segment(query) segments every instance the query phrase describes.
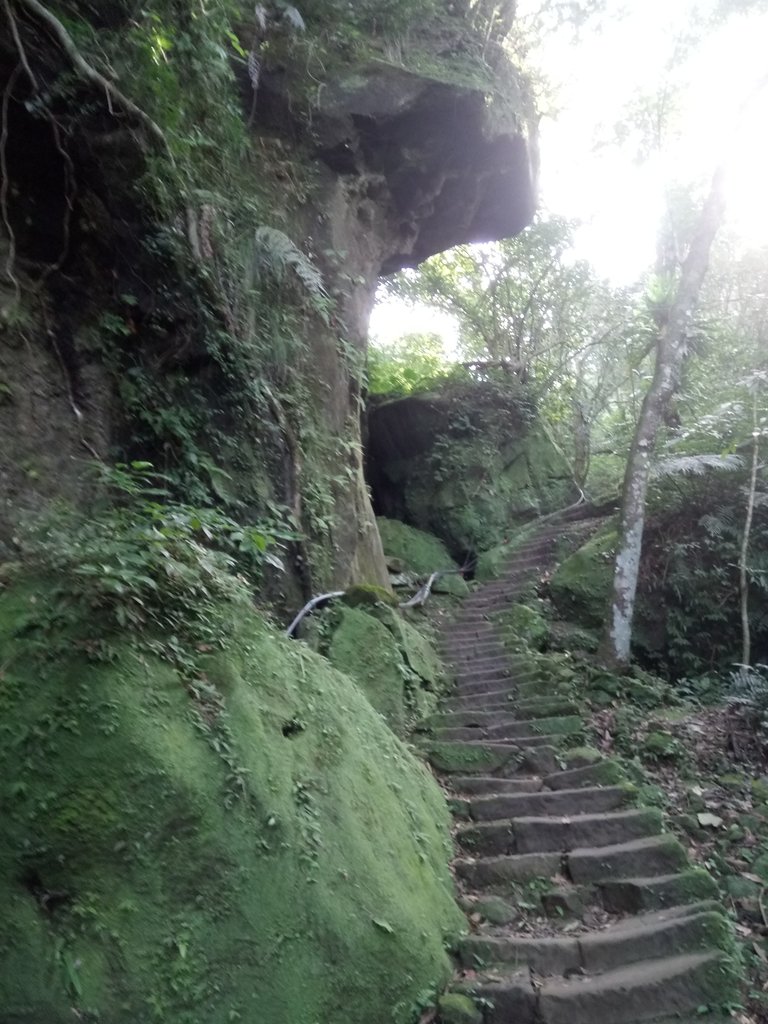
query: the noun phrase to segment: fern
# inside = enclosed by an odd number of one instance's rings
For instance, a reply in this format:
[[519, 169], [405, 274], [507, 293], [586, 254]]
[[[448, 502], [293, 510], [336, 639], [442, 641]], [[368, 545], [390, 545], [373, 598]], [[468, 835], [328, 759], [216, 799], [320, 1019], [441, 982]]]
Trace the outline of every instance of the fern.
[[262, 225], [254, 233], [253, 265], [255, 277], [269, 276], [281, 283], [289, 270], [317, 304], [323, 306], [329, 301], [321, 272], [306, 254], [302, 252], [286, 234], [278, 229]]
[[658, 478], [679, 475], [704, 475], [708, 470], [737, 471], [743, 468], [744, 464], [742, 457], [734, 454], [721, 455], [713, 454], [696, 454], [698, 455], [678, 456], [664, 459], [657, 463], [653, 469], [653, 477]]

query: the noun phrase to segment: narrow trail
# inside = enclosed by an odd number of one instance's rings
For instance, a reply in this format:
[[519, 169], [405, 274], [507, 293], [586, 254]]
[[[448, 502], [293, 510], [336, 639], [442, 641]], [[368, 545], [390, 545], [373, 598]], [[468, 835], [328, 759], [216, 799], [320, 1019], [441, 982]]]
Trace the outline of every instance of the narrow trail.
[[620, 764], [575, 747], [586, 725], [574, 687], [505, 649], [492, 615], [518, 599], [525, 587], [555, 565], [556, 549], [574, 548], [595, 524], [567, 515], [543, 525], [512, 558], [501, 578], [472, 593], [443, 634], [444, 652], [458, 679], [455, 696], [431, 722], [430, 759], [451, 795], [457, 817], [455, 873], [472, 931], [458, 949], [461, 984], [482, 1006], [485, 1024], [619, 1024], [723, 1021], [722, 1007], [736, 997], [730, 925], [716, 899], [716, 886], [704, 871], [692, 869], [682, 845], [663, 829], [661, 811], [640, 806]]

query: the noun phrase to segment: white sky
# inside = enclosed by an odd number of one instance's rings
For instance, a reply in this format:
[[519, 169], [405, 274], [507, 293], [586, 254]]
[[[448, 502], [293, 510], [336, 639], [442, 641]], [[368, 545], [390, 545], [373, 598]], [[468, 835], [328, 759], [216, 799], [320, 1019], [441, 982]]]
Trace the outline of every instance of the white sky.
[[[636, 0], [629, 6], [607, 0], [613, 16], [605, 19], [600, 32], [585, 28], [581, 42], [553, 37], [530, 59], [551, 82], [558, 116], [541, 121], [540, 208], [582, 222], [576, 234], [575, 256], [590, 260], [598, 273], [616, 284], [632, 283], [653, 263], [657, 231], [663, 208], [665, 184], [675, 181], [706, 183], [725, 153], [729, 152], [728, 225], [742, 235], [746, 246], [768, 245], [768, 88], [763, 91], [735, 132], [736, 112], [768, 67], [768, 14], [735, 17], [711, 36], [677, 74], [689, 81], [682, 100], [679, 140], [669, 140], [663, 152], [642, 165], [635, 162], [636, 146], [615, 144], [612, 130], [639, 92], [653, 93], [662, 82], [682, 29], [690, 23], [691, 0]], [[389, 302], [378, 305], [370, 325], [375, 340], [384, 343], [404, 333], [433, 330], [446, 335], [449, 350], [455, 333], [450, 317]]]

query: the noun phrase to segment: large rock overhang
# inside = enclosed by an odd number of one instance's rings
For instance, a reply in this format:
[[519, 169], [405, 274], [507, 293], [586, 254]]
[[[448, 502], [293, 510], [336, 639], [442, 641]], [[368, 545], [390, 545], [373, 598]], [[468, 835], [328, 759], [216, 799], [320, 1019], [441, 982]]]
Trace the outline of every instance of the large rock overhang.
[[[433, 255], [460, 244], [492, 241], [514, 236], [532, 221], [536, 203], [535, 172], [522, 112], [515, 113], [511, 102], [504, 118], [496, 116], [486, 90], [448, 83], [379, 61], [372, 61], [326, 86], [320, 94], [309, 131], [316, 158], [341, 177], [358, 176], [377, 182], [380, 203], [386, 203], [386, 237], [380, 237], [380, 274], [387, 275], [418, 264]], [[259, 92], [261, 116], [277, 117], [291, 92], [290, 76], [283, 71], [265, 73]]]

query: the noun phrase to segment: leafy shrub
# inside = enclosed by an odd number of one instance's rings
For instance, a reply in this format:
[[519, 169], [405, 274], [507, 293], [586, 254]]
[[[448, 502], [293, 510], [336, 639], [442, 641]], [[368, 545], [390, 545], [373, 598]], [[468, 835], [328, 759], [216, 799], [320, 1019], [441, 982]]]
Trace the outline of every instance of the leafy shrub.
[[136, 462], [109, 467], [95, 463], [98, 497], [90, 515], [63, 505], [29, 527], [20, 539], [23, 560], [40, 575], [54, 577], [58, 596], [65, 604], [77, 606], [79, 621], [88, 621], [96, 614], [100, 625], [151, 632], [162, 646], [153, 648], [179, 661], [186, 640], [202, 643], [216, 643], [218, 605], [247, 597], [247, 580], [256, 578], [265, 564], [282, 570], [282, 562], [274, 552], [278, 536], [286, 539], [294, 535], [276, 522], [244, 526], [214, 508], [197, 508], [174, 501], [149, 462]]
[[729, 702], [731, 706], [740, 708], [747, 724], [753, 731], [764, 749], [768, 749], [768, 664], [759, 664], [755, 666], [739, 666], [731, 675], [731, 694]]

